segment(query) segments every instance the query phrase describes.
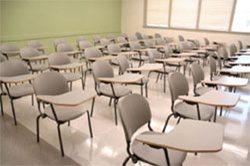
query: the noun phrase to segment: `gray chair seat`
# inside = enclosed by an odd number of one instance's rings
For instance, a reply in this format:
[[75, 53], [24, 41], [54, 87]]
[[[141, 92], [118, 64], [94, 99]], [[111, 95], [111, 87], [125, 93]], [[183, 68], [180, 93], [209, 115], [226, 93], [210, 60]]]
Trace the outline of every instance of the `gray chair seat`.
[[33, 71], [43, 71], [48, 69], [49, 68], [48, 64], [44, 63], [40, 63], [38, 64], [32, 64], [31, 66]]
[[33, 86], [31, 84], [27, 83], [18, 85], [10, 86], [9, 89], [9, 93], [11, 97], [20, 97], [24, 96], [31, 95], [34, 93]]
[[[196, 105], [191, 105], [184, 102], [180, 102], [174, 105], [174, 111], [181, 115], [182, 116], [186, 118], [194, 119], [198, 120], [198, 115]], [[212, 107], [200, 104], [199, 105], [201, 120], [210, 120], [212, 117], [214, 113], [214, 108]]]
[[[118, 85], [113, 85], [116, 97], [122, 97], [127, 95], [131, 93], [131, 90], [124, 86]], [[111, 86], [110, 84], [101, 84], [99, 88], [99, 90], [102, 94], [112, 97], [114, 97]]]
[[[58, 120], [59, 121], [69, 121], [75, 119], [79, 117], [85, 113], [83, 110], [83, 108], [79, 106], [75, 107], [66, 107], [58, 106], [54, 106], [54, 109], [56, 113]], [[44, 113], [50, 118], [54, 120], [55, 120], [55, 119], [54, 115], [50, 106], [45, 108]]]
[[[163, 150], [164, 149], [159, 149], [153, 148], [140, 142], [135, 140], [132, 144], [131, 147], [132, 152], [142, 159], [150, 163], [161, 166], [166, 166], [167, 164], [165, 154]], [[186, 157], [186, 153], [184, 152], [168, 149], [167, 148], [170, 161], [170, 165], [177, 166], [181, 166]], [[154, 135], [159, 133], [157, 133], [148, 131], [141, 134], [145, 134], [145, 133]]]
[[196, 88], [196, 90], [195, 90], [198, 95], [202, 95], [206, 93], [212, 89], [208, 87], [200, 86], [202, 87]]
[[82, 78], [82, 74], [78, 72], [74, 73], [75, 72], [72, 72], [68, 73], [63, 73], [63, 75], [67, 80], [69, 82], [75, 81], [81, 79]]

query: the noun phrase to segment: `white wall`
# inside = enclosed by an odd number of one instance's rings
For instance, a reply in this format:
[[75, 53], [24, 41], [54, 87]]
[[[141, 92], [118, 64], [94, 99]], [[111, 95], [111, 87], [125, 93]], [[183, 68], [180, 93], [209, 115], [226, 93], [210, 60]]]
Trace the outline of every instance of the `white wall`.
[[203, 41], [202, 37], [206, 37], [211, 41], [225, 42], [226, 44], [237, 43], [237, 40], [242, 40], [245, 46], [246, 45], [250, 45], [250, 35], [242, 34], [216, 33], [218, 32], [200, 32], [180, 30], [156, 29], [158, 28], [143, 28], [143, 16], [144, 4], [144, 0], [122, 0], [122, 13], [121, 26], [122, 32], [129, 34], [127, 35], [131, 35], [133, 34], [137, 31], [150, 35], [152, 35], [157, 32], [167, 37], [173, 37], [176, 39], [179, 34], [183, 35], [185, 38], [194, 39], [199, 39], [197, 40]]

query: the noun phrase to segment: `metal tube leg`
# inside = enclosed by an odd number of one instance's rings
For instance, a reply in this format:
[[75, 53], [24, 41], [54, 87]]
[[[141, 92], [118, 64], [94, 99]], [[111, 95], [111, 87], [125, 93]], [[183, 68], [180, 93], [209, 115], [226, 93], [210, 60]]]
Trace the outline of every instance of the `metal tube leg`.
[[13, 104], [13, 99], [11, 99], [11, 104], [13, 116], [14, 120], [14, 124], [17, 125], [16, 117], [15, 113], [14, 102]]
[[163, 86], [164, 90], [164, 94], [166, 91], [166, 74], [164, 72], [164, 86], [163, 84], [164, 88]]
[[62, 140], [60, 128], [60, 124], [58, 124], [57, 128], [58, 132], [59, 142], [60, 143], [61, 155], [64, 156], [64, 152]]
[[168, 117], [166, 121], [163, 129], [162, 132], [165, 132], [167, 125], [170, 119], [174, 114], [175, 113], [171, 113]]
[[89, 130], [91, 138], [93, 138], [92, 128], [91, 123], [89, 111], [87, 111], [87, 115], [88, 119]]
[[0, 103], [1, 111], [2, 117], [4, 115], [3, 106], [2, 95], [0, 95]]
[[37, 138], [37, 142], [41, 141], [40, 140], [40, 127], [39, 122], [40, 118], [42, 115], [41, 114], [37, 116], [36, 120], [36, 124]]
[[145, 89], [146, 97], [148, 97], [148, 83], [145, 84]]
[[32, 106], [34, 106], [34, 95], [31, 95], [31, 98]]
[[139, 85], [141, 86], [141, 94], [143, 97], [143, 84]]
[[161, 73], [158, 73], [156, 81], [157, 84], [159, 79], [160, 74]]
[[111, 106], [112, 102], [112, 98], [110, 98], [109, 102], [109, 106]]
[[220, 110], [220, 116], [222, 116], [223, 107], [221, 107]]
[[214, 122], [216, 122], [217, 112], [217, 107], [215, 107], [214, 118]]
[[127, 163], [131, 157], [129, 155], [124, 161], [122, 165], [122, 166], [126, 166]]
[[118, 124], [117, 115], [117, 99], [115, 99], [114, 102], [114, 106], [115, 120], [115, 124], [117, 125]]
[[93, 115], [94, 106], [95, 102], [95, 98], [92, 99], [91, 114], [91, 118]]

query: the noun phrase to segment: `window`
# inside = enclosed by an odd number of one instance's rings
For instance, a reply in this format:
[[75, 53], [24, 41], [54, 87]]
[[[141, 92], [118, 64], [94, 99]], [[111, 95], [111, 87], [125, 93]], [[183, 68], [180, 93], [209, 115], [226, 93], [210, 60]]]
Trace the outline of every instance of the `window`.
[[237, 0], [237, 2], [234, 16], [232, 28], [232, 31], [239, 32], [250, 32], [250, 1], [248, 0]]
[[202, 29], [211, 30], [228, 31], [229, 29], [230, 22], [232, 9], [233, 9], [234, 0], [202, 0], [201, 6], [200, 21], [199, 28]]
[[144, 18], [146, 19], [145, 22], [146, 26], [179, 29], [177, 28], [207, 31], [237, 32], [250, 33], [250, 0], [144, 0], [146, 14]]
[[171, 27], [182, 28], [188, 28], [192, 29], [196, 28], [196, 26], [198, 11], [199, 0], [174, 0], [173, 2], [172, 0], [172, 4], [171, 23]]
[[147, 26], [164, 27], [168, 27], [169, 13], [169, 6], [170, 0], [147, 0], [147, 7], [146, 24]]

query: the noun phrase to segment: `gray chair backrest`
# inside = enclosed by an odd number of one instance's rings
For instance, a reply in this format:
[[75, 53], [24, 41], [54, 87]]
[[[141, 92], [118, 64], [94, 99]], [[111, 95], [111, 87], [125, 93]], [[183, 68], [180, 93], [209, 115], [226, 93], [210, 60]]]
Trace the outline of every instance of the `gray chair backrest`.
[[131, 50], [141, 49], [142, 47], [140, 43], [138, 42], [131, 42], [129, 43], [130, 47]]
[[120, 74], [124, 74], [125, 72], [130, 66], [129, 62], [126, 56], [127, 55], [124, 55], [120, 54], [120, 56], [119, 54], [117, 58], [120, 70]]
[[93, 63], [92, 68], [94, 79], [97, 84], [98, 82], [97, 78], [102, 77], [114, 77], [114, 72], [112, 66], [108, 63], [110, 62], [104, 61], [97, 61]]
[[181, 42], [185, 41], [184, 37], [182, 35], [178, 35], [178, 38], [180, 42]]
[[65, 54], [63, 53], [54, 53], [50, 55], [49, 58], [49, 64], [52, 65], [63, 65], [70, 64], [71, 62], [70, 58]]
[[41, 55], [41, 54], [37, 49], [30, 47], [26, 47], [20, 50], [20, 54], [22, 58], [27, 57], [33, 57]]
[[144, 40], [149, 39], [149, 36], [144, 34], [143, 33], [142, 37]]
[[44, 46], [41, 44], [43, 43], [38, 42], [40, 41], [34, 40], [32, 40], [28, 42], [27, 45], [28, 47], [37, 48]]
[[197, 63], [192, 63], [191, 68], [192, 75], [193, 79], [194, 86], [198, 85], [197, 84], [201, 83], [202, 79], [203, 81], [205, 77], [204, 75], [204, 72], [201, 66]]
[[212, 78], [217, 72], [217, 68], [216, 59], [211, 56], [209, 56], [210, 70], [210, 79], [212, 79]]
[[127, 37], [128, 39], [128, 35], [124, 33], [123, 33], [120, 35], [126, 39]]
[[97, 35], [93, 35], [93, 42], [95, 43], [99, 43], [101, 38], [101, 36]]
[[178, 72], [173, 72], [175, 73], [171, 73], [168, 78], [169, 86], [171, 97], [172, 103], [181, 95], [188, 95], [189, 89], [188, 82], [185, 76], [182, 74]]
[[148, 39], [144, 41], [144, 43], [145, 47], [150, 48], [148, 47], [153, 47], [155, 45], [155, 41], [152, 39]]
[[98, 49], [94, 47], [88, 47], [90, 48], [86, 48], [84, 53], [86, 58], [95, 57], [101, 57], [102, 56], [102, 52]]
[[79, 36], [78, 38], [77, 36], [76, 42], [79, 43], [81, 41], [87, 41], [85, 37], [86, 36]]
[[74, 49], [70, 44], [66, 43], [61, 43], [57, 45], [57, 50], [56, 48], [57, 52], [67, 52], [74, 51]]
[[225, 46], [219, 46], [218, 50], [218, 54], [221, 58], [222, 56], [224, 60], [227, 60], [229, 57], [228, 52]]
[[190, 43], [192, 42], [187, 42], [183, 41], [185, 42], [179, 42], [179, 47], [181, 51], [188, 50], [192, 50], [192, 45]]
[[63, 38], [58, 38], [60, 39], [55, 39], [53, 43], [54, 43], [55, 48], [56, 48], [58, 44], [67, 43], [67, 40]]
[[171, 47], [167, 44], [166, 44], [164, 48], [165, 57], [167, 58], [172, 56], [173, 51]]
[[149, 58], [149, 63], [154, 63], [155, 61], [155, 59], [161, 59], [162, 58], [162, 54], [158, 51], [155, 49], [151, 49], [147, 51], [147, 54]]
[[162, 38], [161, 34], [157, 33], [155, 33], [154, 37], [157, 38]]
[[4, 43], [6, 44], [2, 44], [1, 47], [1, 52], [3, 53], [7, 53], [13, 51], [19, 51], [19, 49], [15, 44], [9, 43]]
[[152, 116], [149, 104], [146, 99], [142, 96], [138, 94], [131, 94], [121, 99], [118, 104], [118, 107], [121, 120], [127, 142], [131, 142], [131, 139], [135, 132], [139, 129], [144, 125], [150, 122]]
[[91, 47], [91, 45], [88, 41], [82, 40], [83, 41], [79, 41], [79, 48], [81, 49], [85, 49]]
[[122, 52], [120, 47], [119, 44], [110, 44], [110, 46], [109, 44], [107, 48], [109, 53], [109, 54], [116, 53], [121, 53]]
[[163, 38], [156, 38], [155, 41], [156, 45], [164, 45], [166, 43]]
[[140, 32], [136, 32], [135, 35], [138, 40], [142, 40], [143, 38], [142, 34]]
[[50, 71], [52, 72], [46, 72], [40, 75], [34, 79], [33, 86], [34, 90], [36, 95], [58, 95], [63, 94], [70, 91], [69, 90], [69, 89], [66, 78], [61, 74], [58, 72]]
[[242, 41], [238, 40], [239, 49], [241, 49], [239, 50], [243, 49], [243, 45]]
[[205, 44], [207, 47], [210, 43], [209, 40], [206, 38], [204, 38]]
[[128, 41], [124, 38], [126, 37], [120, 36], [117, 38], [118, 43], [126, 43]]
[[106, 46], [110, 44], [110, 40], [106, 39], [107, 38], [103, 38], [99, 40], [101, 41], [100, 42], [102, 46]]
[[4, 55], [0, 53], [0, 63], [1, 63], [7, 60], [5, 56]]
[[138, 41], [137, 37], [135, 36], [131, 36], [129, 37], [129, 41], [135, 42], [133, 41]]
[[232, 43], [229, 48], [230, 54], [230, 56], [235, 56], [236, 51], [237, 53], [237, 48], [235, 44], [233, 43]]
[[0, 64], [0, 76], [5, 77], [9, 77], [23, 75], [31, 73], [29, 72], [29, 68], [26, 63], [20, 60], [16, 60], [12, 59], [14, 60], [8, 60], [1, 63]]

